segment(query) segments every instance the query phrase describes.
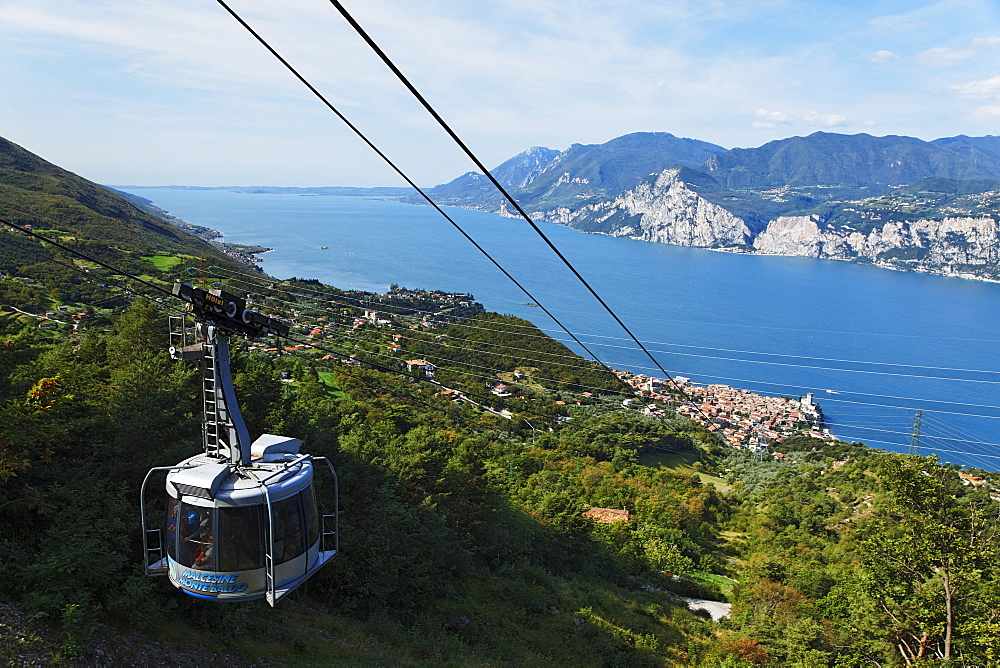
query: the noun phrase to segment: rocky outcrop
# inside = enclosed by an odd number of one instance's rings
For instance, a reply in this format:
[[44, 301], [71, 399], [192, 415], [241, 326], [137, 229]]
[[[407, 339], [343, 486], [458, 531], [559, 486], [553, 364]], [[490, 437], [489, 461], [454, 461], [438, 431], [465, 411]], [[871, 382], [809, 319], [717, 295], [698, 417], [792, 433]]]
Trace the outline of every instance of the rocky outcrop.
[[958, 276], [995, 278], [1000, 268], [1000, 224], [992, 217], [947, 217], [941, 220], [920, 219], [889, 222], [863, 233], [849, 226], [825, 227], [818, 216], [808, 216], [783, 216], [772, 220], [753, 242], [754, 249], [767, 253], [837, 259], [861, 259], [885, 266]]
[[679, 169], [668, 169], [610, 200], [596, 203], [574, 210], [563, 207], [535, 213], [542, 219], [590, 231], [648, 241], [700, 247], [726, 247], [747, 245], [751, 239], [751, 232], [743, 220], [722, 207], [708, 201], [689, 188], [678, 177]]

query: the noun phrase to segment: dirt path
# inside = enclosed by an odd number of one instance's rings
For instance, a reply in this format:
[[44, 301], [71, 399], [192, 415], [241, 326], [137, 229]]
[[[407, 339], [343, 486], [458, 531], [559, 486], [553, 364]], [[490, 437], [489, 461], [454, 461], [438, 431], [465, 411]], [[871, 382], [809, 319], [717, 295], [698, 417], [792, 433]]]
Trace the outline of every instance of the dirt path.
[[710, 614], [713, 621], [717, 622], [724, 617], [729, 616], [732, 605], [729, 603], [686, 597], [678, 597], [686, 602], [689, 609], [694, 610], [705, 610]]

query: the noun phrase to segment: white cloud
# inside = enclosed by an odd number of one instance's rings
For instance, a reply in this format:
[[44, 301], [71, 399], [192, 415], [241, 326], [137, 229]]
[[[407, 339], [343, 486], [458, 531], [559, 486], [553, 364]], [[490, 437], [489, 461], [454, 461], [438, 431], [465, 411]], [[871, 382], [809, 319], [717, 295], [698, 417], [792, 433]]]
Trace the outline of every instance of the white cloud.
[[1000, 118], [1000, 104], [995, 104], [977, 108], [972, 113], [973, 118], [980, 120], [991, 120]]
[[973, 44], [977, 46], [996, 47], [1000, 47], [1000, 36], [988, 36], [990, 37], [977, 38], [973, 39]]
[[899, 59], [901, 57], [897, 53], [887, 50], [879, 50], [872, 53], [863, 55], [863, 57], [875, 63], [883, 63]]
[[876, 18], [869, 21], [869, 25], [880, 31], [893, 32], [904, 32], [918, 30], [926, 26], [927, 22], [921, 18], [918, 18], [912, 14], [901, 14]]
[[758, 118], [769, 124], [768, 127], [774, 127], [773, 123], [786, 123], [790, 122], [789, 116], [787, 113], [778, 111], [770, 111], [762, 108], [758, 108], [755, 113]]
[[945, 47], [936, 47], [924, 51], [914, 56], [914, 61], [918, 66], [933, 67], [944, 67], [957, 65], [973, 58], [976, 54], [975, 50], [971, 49], [957, 49]]
[[963, 97], [974, 98], [988, 98], [1000, 95], [1000, 75], [989, 79], [973, 81], [965, 84], [952, 86], [952, 89], [959, 95]]
[[751, 123], [752, 127], [761, 128], [773, 128], [780, 124], [788, 125], [795, 124], [813, 127], [834, 127], [846, 124], [848, 119], [842, 115], [834, 114], [822, 114], [812, 110], [804, 112], [798, 111], [787, 112], [783, 111], [770, 111], [759, 107], [755, 113], [758, 120]]
[[834, 127], [844, 125], [848, 119], [843, 116], [835, 114], [822, 114], [815, 111], [809, 111], [802, 115], [803, 120], [808, 124], [819, 127]]

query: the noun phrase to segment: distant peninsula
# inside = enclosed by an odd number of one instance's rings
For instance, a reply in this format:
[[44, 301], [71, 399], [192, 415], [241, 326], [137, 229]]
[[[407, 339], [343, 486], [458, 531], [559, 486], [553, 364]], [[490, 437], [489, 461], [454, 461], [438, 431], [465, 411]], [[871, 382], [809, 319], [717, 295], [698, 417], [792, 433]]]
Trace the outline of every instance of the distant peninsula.
[[324, 196], [362, 196], [384, 198], [400, 198], [412, 196], [415, 191], [410, 187], [361, 187], [339, 186], [297, 187], [273, 186], [182, 186], [176, 185], [158, 186], [120, 185], [118, 186], [105, 186], [120, 192], [125, 189], [129, 191], [154, 189], [159, 190], [211, 190], [226, 191], [244, 194], [278, 194]]

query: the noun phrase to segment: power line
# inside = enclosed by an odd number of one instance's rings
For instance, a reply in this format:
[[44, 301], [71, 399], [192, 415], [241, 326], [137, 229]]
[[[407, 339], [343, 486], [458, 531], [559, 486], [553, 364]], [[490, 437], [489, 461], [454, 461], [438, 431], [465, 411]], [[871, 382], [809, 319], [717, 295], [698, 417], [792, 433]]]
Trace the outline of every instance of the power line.
[[664, 375], [682, 394], [686, 394], [620, 318], [539, 227], [527, 213], [442, 117], [437, 112], [378, 45], [338, 0], [330, 0], [332, 4], [427, 111], [490, 181], [501, 195], [506, 199], [595, 299]]
[[[928, 438], [932, 439], [945, 440], [961, 443], [1000, 447], [1000, 443], [996, 443], [977, 440], [955, 438], [946, 435], [942, 436], [936, 436], [927, 434], [923, 427], [927, 426], [921, 422], [922, 427], [919, 435], [921, 444], [925, 444]], [[874, 431], [887, 434], [911, 437], [913, 433], [912, 431], [896, 431], [874, 427], [849, 424], [838, 422], [835, 426], [851, 429], [870, 431]]]
[[[447, 390], [451, 389], [434, 380], [400, 371], [373, 361], [354, 358], [358, 361], [371, 367], [376, 370], [399, 375], [414, 380], [431, 384], [443, 390]], [[289, 336], [284, 339], [289, 341], [335, 355], [343, 359], [350, 359], [350, 356], [342, 352]], [[552, 416], [527, 409], [519, 409], [519, 412], [524, 412], [551, 420], [554, 419]], [[470, 396], [480, 399], [492, 400], [487, 397], [470, 392], [462, 391], [461, 394]]]
[[[665, 342], [655, 342], [647, 341], [647, 345], [658, 345], [733, 353], [813, 360], [818, 361], [837, 362], [870, 365], [902, 367], [921, 369], [991, 374], [1000, 374], [1000, 371], [944, 367], [863, 360], [852, 360], [833, 358], [828, 358], [759, 351], [730, 349]], [[627, 341], [628, 339], [592, 333], [577, 333], [582, 337], [602, 338], [623, 341]], [[667, 354], [683, 354], [670, 351], [654, 350], [652, 351]], [[599, 343], [595, 343], [592, 345], [605, 345]]]
[[[581, 341], [552, 313], [479, 244], [422, 189], [317, 89], [302, 75], [235, 11], [223, 0], [216, 0], [219, 4], [333, 113], [411, 187], [438, 212], [534, 303], [536, 304], [592, 358], [611, 372], [609, 367]], [[641, 348], [646, 350], [626, 326], [562, 255], [534, 223], [524, 214], [531, 225], [554, 251], [558, 254], [583, 283]], [[673, 383], [668, 373], [660, 367], [666, 377]], [[674, 383], [675, 387], [684, 395], [684, 390]], [[654, 358], [646, 352], [653, 362], [659, 366]], [[521, 211], [520, 207], [515, 202], [515, 206]], [[703, 414], [707, 421], [709, 416]], [[640, 395], [635, 395], [643, 401]]]
[[976, 440], [977, 436], [953, 424], [944, 422], [935, 416], [925, 415], [923, 417], [924, 426], [933, 431], [941, 431], [945, 436], [927, 436], [930, 438], [942, 438], [972, 443], [980, 443], [1000, 446], [1000, 444], [984, 443]]
[[[975, 458], [982, 458], [987, 457], [993, 459], [1000, 459], [1000, 455], [994, 455], [983, 453], [978, 453], [960, 450], [954, 450], [928, 446], [926, 449], [936, 452], [940, 452], [952, 454], [959, 454], [969, 456]], [[907, 447], [903, 444], [893, 442], [870, 439], [865, 441], [865, 443], [878, 443], [900, 447]]]
[[[653, 350], [658, 353], [687, 357], [725, 361], [732, 361], [744, 364], [757, 364], [827, 371], [888, 376], [897, 377], [986, 384], [1000, 384], [1000, 380], [990, 380], [959, 378], [954, 378], [878, 371], [859, 369], [848, 369], [814, 366], [762, 360], [754, 360], [689, 353]], [[624, 346], [597, 343], [591, 345], [623, 349], [630, 349]], [[856, 362], [860, 364], [880, 364], [878, 363]], [[1000, 372], [986, 372], [985, 373], [1000, 373]]]
[[561, 328], [570, 336], [592, 357], [603, 365], [599, 358], [568, 329], [495, 259], [481, 246], [431, 198], [399, 167], [319, 91], [286, 60], [244, 20], [222, 0], [216, 1], [326, 106], [333, 113], [411, 187], [436, 210], [529, 298], [535, 303]]
[[[972, 404], [961, 401], [954, 401], [927, 399], [869, 393], [852, 390], [838, 390], [836, 394], [842, 394], [898, 399], [907, 401], [937, 403], [965, 406], [989, 408], [1000, 408], [1000, 406]], [[815, 388], [789, 383], [778, 383], [749, 379], [741, 379], [705, 373], [698, 374], [689, 372], [677, 372], [705, 378], [723, 380], [731, 382], [758, 385], [764, 385], [782, 388], [811, 391], [815, 391]], [[910, 407], [884, 404], [866, 403], [862, 405], [880, 406], [903, 410], [910, 410]], [[822, 401], [836, 401], [848, 403], [863, 403], [836, 399], [824, 395]], [[780, 396], [781, 392], [762, 390], [753, 390], [756, 392]], [[975, 417], [985, 417], [992, 418], [997, 416], [991, 416], [971, 415]], [[926, 409], [941, 413], [946, 411], [935, 409]], [[653, 370], [648, 367], [636, 367], [641, 369]], [[965, 415], [960, 413], [953, 413], [957, 415]]]
[[[531, 354], [541, 354], [562, 359], [577, 360], [585, 364], [591, 364], [570, 350], [567, 354], [552, 352], [546, 352], [485, 341], [475, 341], [476, 344]], [[508, 333], [503, 329], [496, 327], [479, 327], [460, 320], [441, 320], [436, 323], [454, 327], [458, 327], [496, 333]], [[450, 346], [426, 340], [422, 337], [431, 335], [426, 333], [407, 335], [414, 341], [434, 345], [441, 345], [447, 347], [457, 347], [467, 350], [471, 350], [463, 346]], [[382, 304], [379, 309], [392, 313], [391, 309], [396, 308], [402, 311], [412, 311], [429, 314], [433, 312]], [[517, 336], [525, 338], [535, 338], [541, 340], [557, 340], [545, 334], [533, 335], [518, 332]], [[562, 364], [546, 360], [537, 360], [525, 357], [525, 361], [542, 362], [583, 369], [588, 368], [577, 364]], [[434, 338], [442, 337], [456, 341], [468, 341], [462, 338], [440, 333], [435, 333]], [[538, 330], [533, 326], [515, 325], [513, 327]], [[251, 283], [237, 279], [230, 279], [242, 284], [253, 285]], [[294, 304], [296, 303], [271, 297], [287, 304]], [[408, 313], [392, 314], [407, 317]], [[321, 293], [315, 292], [316, 297], [323, 297]], [[354, 307], [360, 307], [353, 304], [347, 304]], [[306, 293], [297, 293], [303, 295]]]
[[[554, 357], [576, 360], [586, 363], [582, 358], [572, 353], [565, 355], [557, 353], [544, 353], [540, 351], [520, 348], [487, 342], [471, 341], [470, 343], [504, 348], [522, 353], [522, 361], [558, 365], [581, 371], [591, 370], [579, 364], [566, 364], [548, 360], [540, 360], [527, 357], [524, 354], [544, 354]], [[455, 369], [456, 372], [473, 377], [490, 380], [500, 373], [498, 369], [494, 368], [451, 359], [433, 353], [427, 356], [438, 361], [448, 362], [460, 366], [477, 368], [491, 372], [494, 376], [485, 376]], [[312, 299], [320, 299], [324, 301], [332, 301], [331, 295], [318, 290], [307, 289], [307, 292], [293, 292], [285, 286], [278, 287], [272, 284], [266, 287], [271, 291], [278, 290]], [[481, 351], [473, 347], [463, 346], [454, 346], [424, 339], [431, 334], [421, 332], [411, 336], [413, 341], [431, 346], [441, 346], [475, 353]], [[626, 383], [605, 366], [617, 384], [625, 386], [632, 395], [638, 398], [648, 408], [654, 407], [655, 403], [638, 393], [637, 389]], [[484, 331], [497, 332], [504, 332], [500, 329], [476, 327], [457, 320], [455, 321], [441, 321], [449, 326], [460, 327], [467, 327]], [[576, 383], [581, 388], [593, 390], [600, 393], [607, 393], [611, 388], [581, 385]], [[566, 382], [533, 374], [532, 378], [557, 384], [562, 384]], [[301, 306], [300, 304], [268, 295], [261, 295], [266, 299], [271, 299], [295, 306]], [[433, 334], [434, 338], [444, 337], [456, 341], [467, 341], [462, 339], [445, 334]], [[255, 287], [263, 287], [250, 282], [229, 278], [239, 283]], [[331, 334], [342, 341], [350, 341], [350, 336]], [[367, 352], [385, 358], [394, 358], [391, 354]], [[533, 325], [528, 326], [514, 325], [519, 328], [528, 328], [538, 331]], [[533, 338], [552, 340], [546, 335], [542, 334]], [[361, 307], [357, 304], [348, 303], [353, 307]], [[429, 313], [425, 311], [414, 309], [418, 312]], [[237, 275], [244, 275], [235, 272], [231, 272]], [[213, 269], [220, 269], [217, 267], [209, 267]]]
[[[693, 357], [725, 360], [740, 363], [745, 362], [763, 364], [773, 364], [813, 370], [845, 371], [855, 373], [881, 373], [885, 375], [896, 375], [906, 377], [919, 377], [934, 380], [942, 380], [980, 382], [995, 382], [972, 379], [944, 378], [933, 376], [918, 376], [914, 374], [894, 374], [886, 372], [874, 372], [866, 370], [823, 368], [804, 365], [795, 365], [786, 363], [707, 356], [685, 353], [675, 353], [671, 351], [653, 351], [668, 354], [678, 354]], [[965, 402], [909, 397], [851, 390], [838, 390], [843, 393], [859, 396], [867, 396], [925, 403], [933, 403], [951, 405], [961, 405], [976, 408], [1000, 409], [1000, 406], [985, 404], [973, 404]], [[926, 367], [918, 365], [912, 365], [854, 360], [846, 360], [823, 358], [805, 358], [810, 359], [837, 361], [848, 363], [852, 362], [860, 364], [895, 366], [909, 366], [913, 368], [925, 368], [942, 370], [965, 371], [978, 371], [976, 370], [954, 369], [943, 367]], [[758, 380], [729, 378], [721, 376], [709, 376], [704, 377], [726, 380], [733, 382], [769, 385], [777, 387], [794, 387], [801, 390], [810, 390], [815, 388], [776, 383]], [[485, 331], [504, 331], [499, 329], [480, 327], [462, 322], [447, 323], [458, 327], [478, 329]], [[785, 357], [796, 357], [772, 353], [761, 353], [754, 351], [731, 351], [752, 354], [771, 355]], [[592, 334], [580, 335], [621, 340], [626, 340], [619, 337], [602, 337]], [[626, 362], [610, 362], [618, 366], [634, 366]], [[695, 348], [726, 351], [728, 350], [696, 346], [689, 346]], [[612, 347], [625, 349], [624, 347], [598, 343], [598, 346]], [[521, 325], [510, 325], [513, 327], [534, 329], [534, 327]], [[985, 373], [999, 373], [990, 371], [981, 371]], [[519, 336], [533, 336], [523, 333]], [[438, 336], [453, 337], [438, 334]], [[538, 327], [538, 331], [545, 331]], [[649, 367], [645, 370], [654, 370]], [[516, 350], [521, 350], [517, 348], [510, 348]]]
[[[513, 351], [519, 354], [520, 361], [560, 366], [579, 371], [593, 371], [592, 363], [571, 352], [567, 354], [540, 351], [484, 341], [475, 341], [440, 333], [432, 334], [425, 332], [417, 332], [406, 336], [414, 343], [432, 347], [443, 347], [473, 353], [489, 352], [476, 346], [476, 345]], [[474, 367], [499, 373], [500, 371], [491, 367], [445, 358], [439, 354], [429, 353], [437, 359], [455, 364]], [[453, 327], [466, 327], [483, 331], [504, 333], [502, 329], [477, 327], [459, 321], [451, 322], [443, 323]], [[546, 359], [536, 359], [528, 355], [541, 355], [561, 359], [573, 360], [577, 363], [564, 363]], [[444, 338], [461, 343], [467, 343], [472, 345], [454, 345], [439, 342], [427, 337]], [[600, 392], [609, 392], [612, 388], [579, 385]], [[564, 381], [533, 375], [534, 378], [555, 383], [563, 383]], [[292, 305], [298, 305], [294, 302], [268, 297]], [[610, 375], [618, 385], [622, 381], [613, 374]], [[513, 354], [498, 351], [493, 354], [510, 356]], [[548, 336], [542, 335], [535, 338], [552, 340]], [[338, 336], [340, 340], [345, 340], [344, 336]], [[391, 357], [381, 353], [380, 356]], [[246, 282], [235, 279], [239, 283]], [[338, 335], [327, 332], [331, 336]], [[427, 357], [428, 353], [421, 353]]]
[[[827, 398], [823, 401], [828, 401], [858, 405], [862, 405], [889, 408], [897, 408], [901, 410], [912, 410], [910, 407], [894, 406], [876, 403], [854, 401], [839, 399]], [[1000, 419], [1000, 416], [992, 415], [962, 413], [953, 411], [948, 411], [937, 409], [924, 409], [925, 413], [931, 412], [935, 413], [961, 416], [968, 417], [976, 417], [988, 419]]]
[[[10, 222], [0, 219], [0, 221], [44, 241], [49, 242], [71, 254], [84, 258], [107, 269], [117, 275], [121, 275], [139, 282], [162, 292], [172, 298], [178, 298], [172, 292], [137, 277], [127, 272], [102, 261], [97, 260], [77, 250], [57, 243]], [[439, 383], [427, 378], [404, 373], [399, 370], [368, 360], [357, 360], [377, 370], [400, 375], [415, 380], [429, 383], [444, 390], [450, 389]], [[288, 336], [284, 340], [293, 342], [303, 346], [330, 353], [344, 359], [352, 359], [349, 355], [303, 340]], [[176, 310], [158, 302], [149, 296], [129, 288], [125, 287], [126, 292], [146, 299], [169, 310]], [[521, 406], [518, 411], [558, 422], [553, 416], [537, 412]], [[64, 263], [53, 258], [45, 258], [46, 261], [51, 261], [72, 269], [86, 276], [89, 275], [82, 268]], [[467, 391], [462, 391], [457, 394], [466, 401], [470, 401], [467, 397], [471, 396], [481, 400], [493, 400]], [[476, 404], [479, 408], [489, 411], [493, 410], [482, 404]], [[473, 376], [477, 375], [458, 370], [458, 372]], [[29, 249], [36, 254], [41, 255], [37, 249]]]
[[[1, 218], [1, 222], [46, 242], [54, 245], [70, 253], [96, 263], [117, 275], [121, 275], [153, 288], [173, 298], [178, 298], [172, 292], [104, 262], [91, 257], [80, 251], [63, 245]], [[449, 389], [432, 380], [403, 373], [399, 371], [371, 361], [364, 361], [369, 365], [378, 370], [405, 376], [409, 378], [430, 383], [443, 389]], [[291, 337], [285, 337], [285, 340], [294, 342], [337, 355], [344, 358], [349, 357], [342, 353]], [[520, 412], [527, 412], [542, 418], [552, 419], [552, 416], [525, 409]], [[129, 292], [158, 304], [155, 300], [142, 293], [126, 288]], [[82, 273], [86, 273], [81, 269], [50, 258], [46, 258]], [[462, 392], [471, 396], [478, 396], [472, 393]]]
[[36, 238], [44, 242], [88, 260], [118, 274], [126, 276], [153, 289], [172, 297], [174, 296], [170, 291], [162, 287], [118, 269], [104, 262], [86, 254], [81, 251], [71, 248], [44, 236], [38, 234], [29, 229], [23, 227], [0, 217], [0, 222], [9, 226], [23, 233]]

